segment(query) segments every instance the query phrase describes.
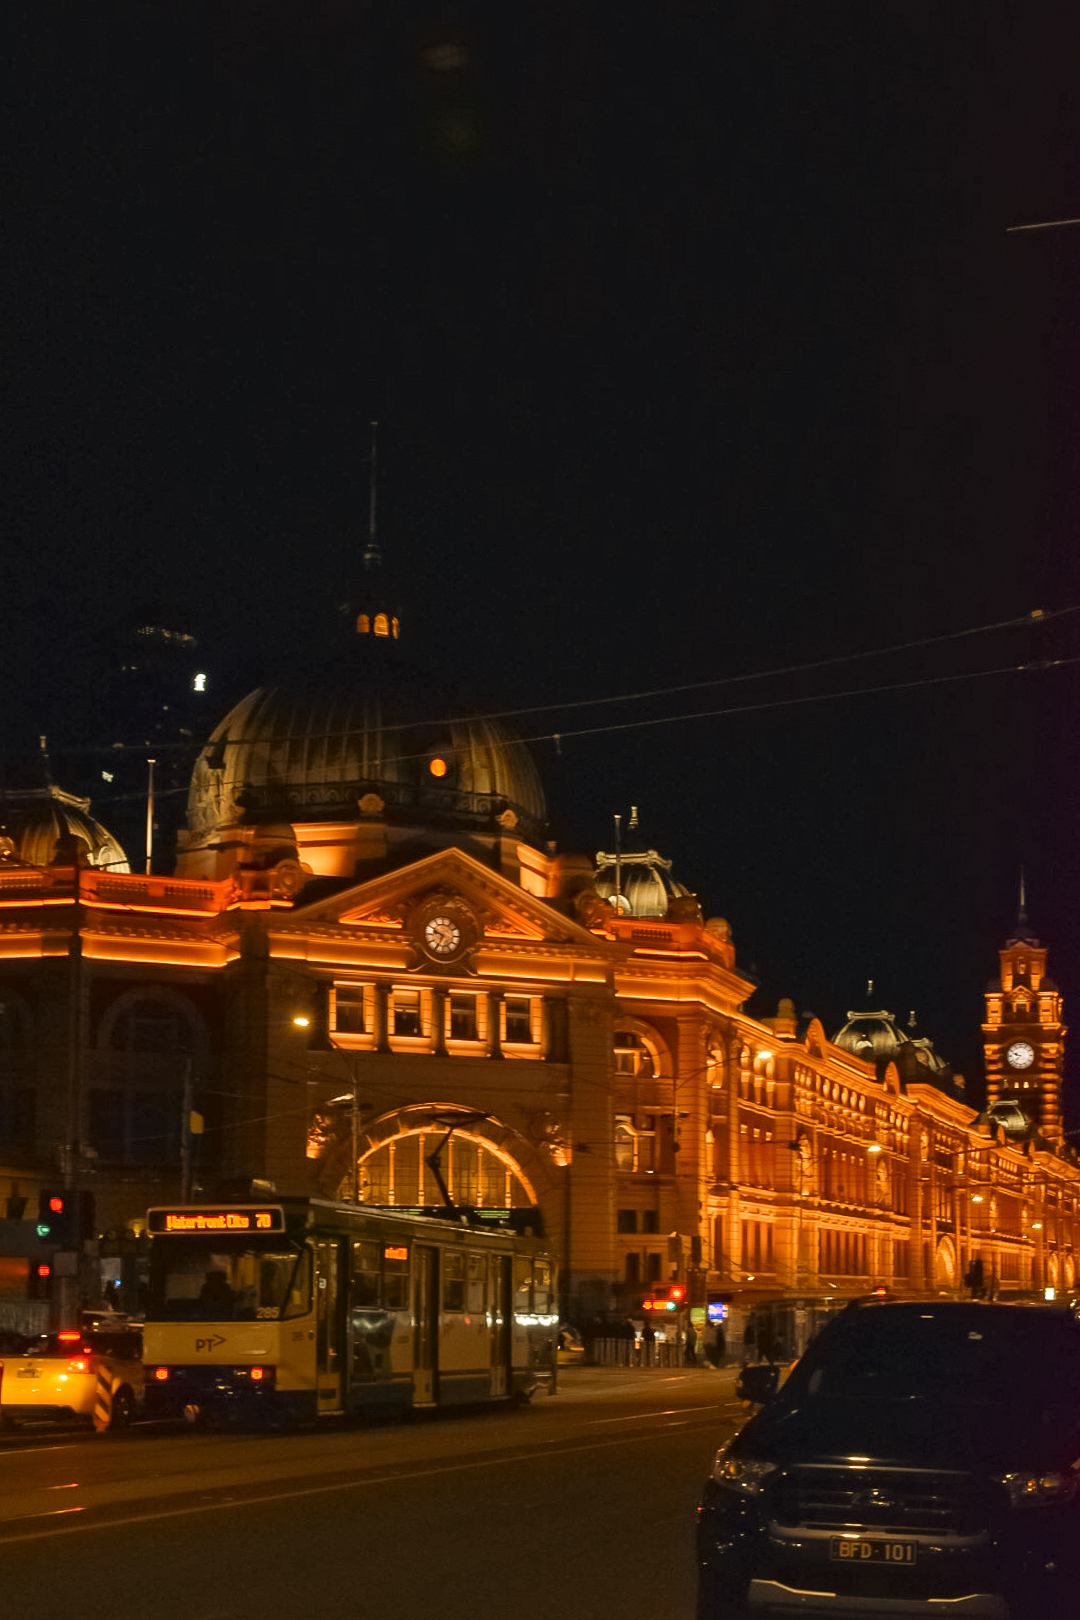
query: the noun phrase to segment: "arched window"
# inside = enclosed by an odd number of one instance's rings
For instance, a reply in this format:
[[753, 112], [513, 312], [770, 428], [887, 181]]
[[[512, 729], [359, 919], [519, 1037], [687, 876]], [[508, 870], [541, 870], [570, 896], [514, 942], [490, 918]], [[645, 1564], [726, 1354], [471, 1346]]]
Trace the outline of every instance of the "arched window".
[[359, 634], [369, 634], [371, 629], [370, 616], [366, 614], [360, 614], [357, 619], [357, 623], [356, 627]]
[[85, 1138], [103, 1163], [162, 1165], [179, 1165], [182, 1105], [187, 1082], [196, 1083], [200, 1077], [196, 1072], [200, 1025], [197, 1009], [177, 993], [148, 991], [128, 993], [106, 1016], [102, 1029], [102, 1052], [86, 1094]]
[[391, 630], [393, 639], [398, 639], [399, 633], [399, 620], [395, 617], [391, 619]]
[[388, 616], [384, 613], [380, 613], [375, 616], [374, 623], [374, 633], [376, 637], [388, 637], [390, 633]]
[[[440, 1150], [441, 1172], [455, 1204], [463, 1207], [506, 1208], [529, 1206], [536, 1202], [533, 1192], [513, 1158], [482, 1138], [462, 1132], [455, 1132]], [[411, 1207], [432, 1205], [440, 1207], [444, 1201], [426, 1157], [445, 1139], [445, 1129], [404, 1132], [360, 1158], [361, 1201], [373, 1204]]]

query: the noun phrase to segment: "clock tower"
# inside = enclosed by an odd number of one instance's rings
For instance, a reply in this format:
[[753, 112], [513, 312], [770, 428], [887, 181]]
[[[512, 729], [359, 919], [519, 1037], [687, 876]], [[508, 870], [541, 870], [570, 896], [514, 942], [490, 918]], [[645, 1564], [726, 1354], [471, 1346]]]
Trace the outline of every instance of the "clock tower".
[[1046, 976], [1046, 948], [1035, 936], [1027, 919], [1023, 878], [1021, 882], [1019, 914], [1013, 932], [1000, 953], [1000, 978], [989, 982], [986, 993], [986, 1020], [983, 1026], [987, 1105], [1013, 1100], [1049, 1142], [1062, 1141], [1061, 1091], [1065, 1029], [1061, 1021], [1061, 996], [1054, 982]]

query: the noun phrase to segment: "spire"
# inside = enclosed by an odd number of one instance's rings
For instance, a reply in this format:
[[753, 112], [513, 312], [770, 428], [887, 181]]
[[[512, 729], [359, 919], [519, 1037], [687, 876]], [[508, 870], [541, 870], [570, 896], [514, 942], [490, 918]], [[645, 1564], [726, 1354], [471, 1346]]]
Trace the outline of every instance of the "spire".
[[372, 421], [369, 482], [369, 518], [367, 542], [363, 554], [364, 570], [377, 569], [381, 563], [381, 554], [376, 535], [377, 461], [377, 421]]
[[1016, 922], [1009, 942], [1038, 943], [1029, 921], [1026, 908], [1026, 882], [1024, 869], [1021, 865], [1019, 884], [1019, 902]]

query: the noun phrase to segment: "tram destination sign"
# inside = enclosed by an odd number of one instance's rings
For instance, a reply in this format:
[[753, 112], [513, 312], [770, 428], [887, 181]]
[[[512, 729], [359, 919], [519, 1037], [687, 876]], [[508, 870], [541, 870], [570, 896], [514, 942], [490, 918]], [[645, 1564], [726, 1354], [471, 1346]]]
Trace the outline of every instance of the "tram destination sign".
[[189, 1235], [210, 1234], [240, 1235], [285, 1232], [284, 1209], [279, 1206], [246, 1206], [236, 1207], [220, 1206], [203, 1208], [182, 1207], [174, 1208], [155, 1208], [148, 1211], [147, 1228], [152, 1235], [171, 1234]]

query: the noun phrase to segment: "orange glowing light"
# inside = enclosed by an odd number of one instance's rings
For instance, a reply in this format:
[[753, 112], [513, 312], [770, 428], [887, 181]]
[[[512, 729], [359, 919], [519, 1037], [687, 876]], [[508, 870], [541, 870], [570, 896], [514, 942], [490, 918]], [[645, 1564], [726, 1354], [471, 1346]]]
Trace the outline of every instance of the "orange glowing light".
[[447, 773], [447, 763], [442, 757], [434, 757], [429, 764], [429, 770], [432, 775], [438, 778], [444, 777]]
[[250, 1369], [250, 1378], [254, 1381], [260, 1381], [264, 1379], [265, 1375], [265, 1369], [261, 1367], [255, 1366]]
[[164, 1381], [168, 1379], [169, 1375], [169, 1368], [160, 1366], [154, 1369], [154, 1376], [157, 1381]]

